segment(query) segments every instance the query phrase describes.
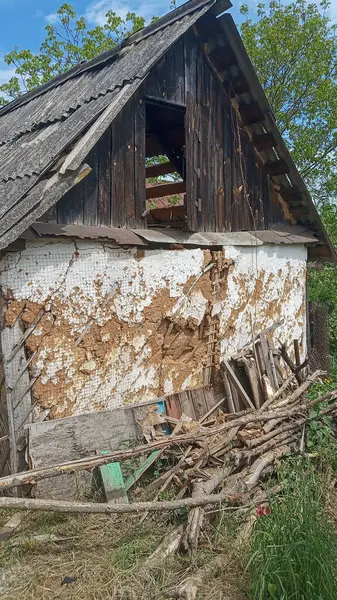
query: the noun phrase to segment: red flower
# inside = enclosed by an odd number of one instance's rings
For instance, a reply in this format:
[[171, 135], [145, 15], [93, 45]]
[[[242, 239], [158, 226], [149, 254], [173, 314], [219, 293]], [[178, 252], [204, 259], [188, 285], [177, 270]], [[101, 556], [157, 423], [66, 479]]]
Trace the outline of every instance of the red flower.
[[270, 515], [270, 507], [268, 506], [265, 507], [260, 504], [259, 504], [256, 511], [259, 518], [260, 517]]

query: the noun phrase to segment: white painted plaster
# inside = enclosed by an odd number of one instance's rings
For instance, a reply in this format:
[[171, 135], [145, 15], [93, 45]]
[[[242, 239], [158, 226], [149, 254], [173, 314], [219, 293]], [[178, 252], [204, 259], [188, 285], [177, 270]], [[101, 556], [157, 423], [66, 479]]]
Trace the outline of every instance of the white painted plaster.
[[[162, 309], [163, 315], [177, 321], [181, 327], [192, 321], [197, 325], [201, 323], [209, 303], [196, 286], [186, 298], [183, 288], [190, 279], [200, 277], [204, 266], [205, 254], [201, 249], [177, 250], [146, 250], [144, 258], [139, 260], [135, 249], [126, 250], [113, 248], [99, 242], [52, 242], [40, 240], [32, 242], [22, 253], [9, 253], [2, 262], [0, 285], [5, 294], [16, 301], [25, 300], [44, 306], [54, 318], [52, 335], [45, 336], [41, 322], [33, 334], [39, 345], [37, 355], [31, 365], [34, 374], [41, 373], [42, 391], [50, 382], [55, 385], [39, 401], [42, 410], [50, 405], [58, 408], [60, 414], [77, 414], [156, 397], [162, 379], [162, 389], [166, 394], [202, 384], [202, 366], [195, 357], [188, 366], [190, 370], [181, 380], [177, 389], [175, 380], [184, 359], [172, 360], [161, 366], [155, 343], [160, 347], [164, 342], [165, 322], [162, 331], [157, 323], [145, 320], [145, 313], [159, 294], [165, 292], [169, 298], [176, 299], [176, 303], [166, 310]], [[305, 292], [306, 248], [302, 246], [227, 247], [224, 256], [234, 261], [228, 272], [226, 298], [213, 305], [213, 315], [219, 314], [221, 343], [221, 355], [228, 355], [250, 341], [252, 336], [252, 324], [256, 332], [273, 324], [277, 319], [284, 319], [284, 324], [276, 334], [286, 341], [301, 337], [304, 343], [305, 319], [304, 307]], [[105, 344], [103, 357], [91, 348], [93, 355], [75, 346], [75, 341], [90, 321], [102, 328], [102, 334], [97, 340], [97, 345]], [[122, 332], [112, 333], [103, 329], [116, 317], [123, 326]], [[81, 373], [78, 365], [94, 360], [98, 368], [92, 373]], [[58, 337], [59, 327], [68, 326], [67, 333]], [[133, 326], [131, 338], [125, 333]], [[146, 321], [147, 329], [139, 331]]]

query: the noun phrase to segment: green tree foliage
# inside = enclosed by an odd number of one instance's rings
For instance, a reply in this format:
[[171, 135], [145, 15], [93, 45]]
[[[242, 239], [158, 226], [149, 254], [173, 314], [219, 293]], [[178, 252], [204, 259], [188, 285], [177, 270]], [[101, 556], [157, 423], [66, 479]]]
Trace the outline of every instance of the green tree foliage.
[[70, 4], [64, 3], [57, 12], [57, 22], [46, 26], [46, 36], [41, 45], [39, 53], [34, 53], [28, 49], [22, 50], [15, 48], [4, 57], [5, 62], [16, 69], [16, 75], [6, 83], [0, 86], [0, 106], [24, 93], [44, 83], [54, 76], [64, 72], [80, 62], [89, 60], [99, 54], [112, 48], [124, 38], [145, 25], [145, 19], [130, 11], [124, 20], [111, 10], [107, 12], [105, 26], [97, 26], [93, 28], [89, 28], [84, 17], [78, 18], [74, 9]]
[[337, 46], [336, 26], [329, 18], [329, 2], [325, 0], [318, 5], [304, 0], [294, 0], [290, 5], [272, 0], [267, 4], [259, 4], [257, 10], [257, 19], [252, 19], [247, 5], [241, 6], [241, 12], [244, 17], [241, 32], [245, 45], [269, 100], [279, 127], [305, 180], [311, 191], [316, 202], [323, 203], [336, 196], [337, 190], [336, 150], [337, 146]]
[[[327, 305], [329, 310], [329, 322], [330, 352], [334, 359], [333, 364], [334, 371], [337, 367], [337, 266], [330, 266], [316, 265], [315, 268], [308, 269], [308, 282], [309, 300], [323, 303]], [[324, 205], [321, 209], [321, 216], [331, 240], [335, 247], [337, 247], [337, 203]]]

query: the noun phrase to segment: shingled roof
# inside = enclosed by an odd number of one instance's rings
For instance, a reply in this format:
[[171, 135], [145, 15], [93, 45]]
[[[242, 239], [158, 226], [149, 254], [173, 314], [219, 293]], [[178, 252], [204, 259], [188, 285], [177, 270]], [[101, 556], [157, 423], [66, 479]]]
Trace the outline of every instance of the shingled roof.
[[[4, 248], [17, 239], [32, 223], [36, 221], [88, 172], [90, 168], [82, 162], [104, 132], [145, 79], [149, 72], [175, 42], [204, 15], [209, 12], [215, 17], [232, 6], [229, 0], [191, 0], [145, 28], [127, 38], [122, 44], [90, 61], [79, 65], [5, 106], [0, 113], [0, 249]], [[230, 15], [226, 15], [213, 24], [222, 27], [222, 34], [228, 38], [230, 47], [249, 87], [250, 96], [259, 106], [263, 113], [262, 132], [271, 132], [277, 146], [276, 156], [284, 159], [289, 167], [286, 184], [292, 193], [296, 189], [295, 204], [300, 193], [300, 211], [306, 223], [311, 223], [327, 259], [335, 258], [334, 251], [307, 190], [279, 133], [269, 105]], [[253, 124], [257, 129], [261, 128], [261, 124]], [[286, 201], [291, 204], [291, 197]]]
[[[0, 113], [0, 248], [4, 248], [13, 241], [33, 222], [43, 215], [83, 174], [82, 161], [107, 127], [144, 80], [151, 69], [169, 48], [204, 14], [215, 4], [217, 0], [192, 0], [140, 31], [132, 35], [119, 46], [86, 63], [76, 67], [7, 105]], [[217, 4], [220, 12], [231, 5], [226, 0]]]

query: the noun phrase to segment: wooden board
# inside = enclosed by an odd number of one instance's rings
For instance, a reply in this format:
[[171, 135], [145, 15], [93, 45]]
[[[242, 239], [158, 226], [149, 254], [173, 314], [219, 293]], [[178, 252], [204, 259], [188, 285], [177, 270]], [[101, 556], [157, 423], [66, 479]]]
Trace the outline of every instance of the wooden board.
[[[106, 501], [109, 503], [128, 503], [128, 498], [120, 463], [119, 461], [98, 467]], [[109, 450], [101, 450], [98, 454], [109, 454]]]
[[166, 399], [167, 415], [179, 419], [183, 412], [194, 420], [198, 420], [214, 406], [216, 402], [214, 395], [214, 389], [210, 386], [205, 386], [200, 388], [183, 391], [176, 394], [172, 394]]
[[[95, 454], [103, 448], [113, 450], [127, 444], [133, 439], [140, 436], [140, 431], [137, 424], [135, 411], [131, 408], [122, 407], [111, 411], [105, 411], [31, 424], [28, 428], [29, 446], [29, 458], [32, 468], [46, 466]], [[91, 474], [85, 473], [61, 476], [53, 480], [40, 482], [36, 487], [35, 492], [36, 497], [48, 497], [56, 499], [74, 499], [84, 494], [91, 486]], [[144, 413], [148, 408], [142, 407]]]
[[125, 488], [127, 492], [130, 489], [146, 471], [156, 461], [158, 457], [162, 452], [161, 450], [157, 450], [152, 452], [135, 471], [132, 475], [129, 476], [125, 482]]

